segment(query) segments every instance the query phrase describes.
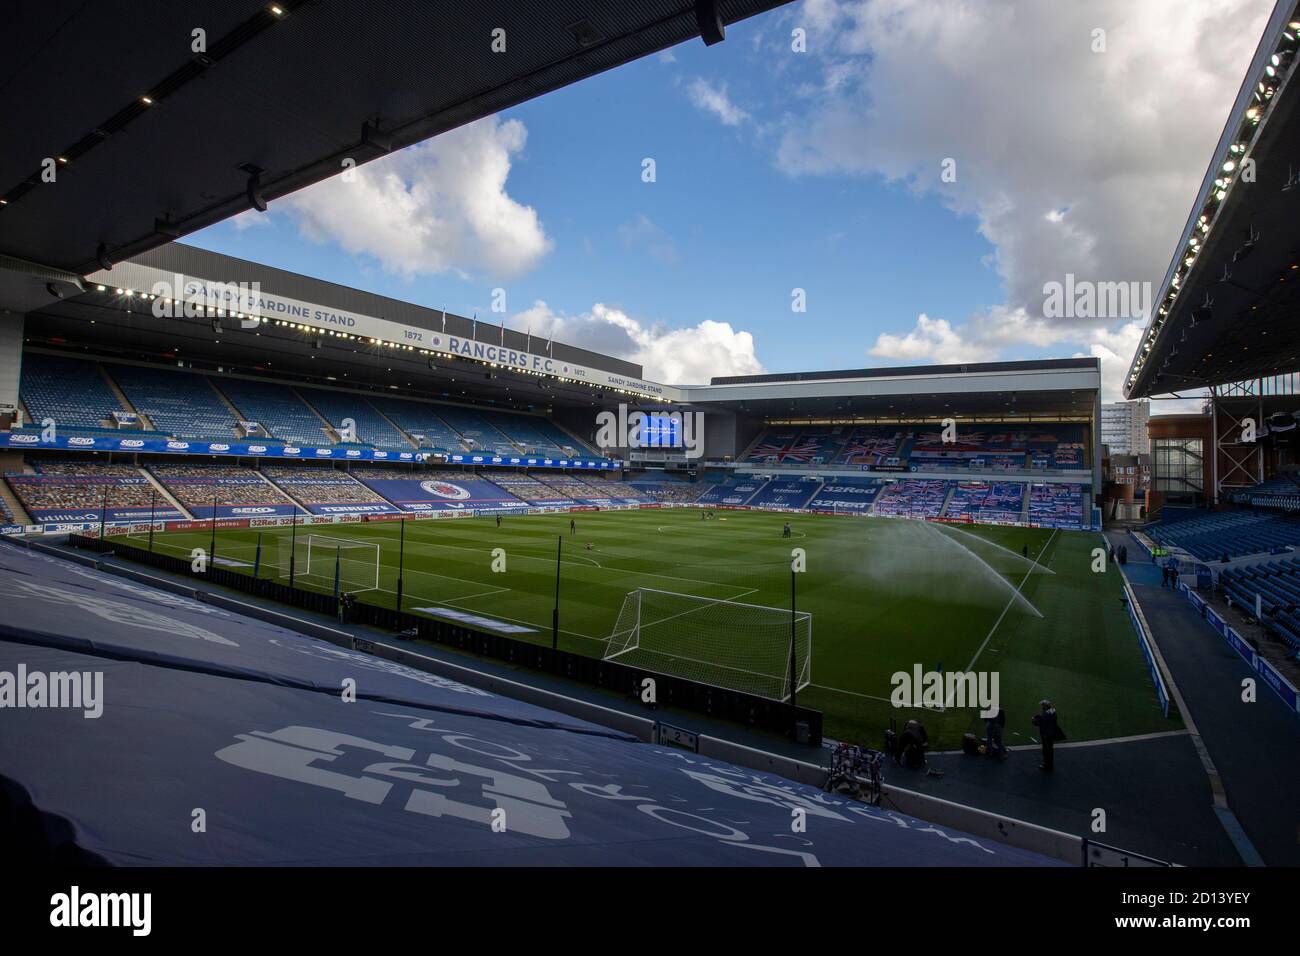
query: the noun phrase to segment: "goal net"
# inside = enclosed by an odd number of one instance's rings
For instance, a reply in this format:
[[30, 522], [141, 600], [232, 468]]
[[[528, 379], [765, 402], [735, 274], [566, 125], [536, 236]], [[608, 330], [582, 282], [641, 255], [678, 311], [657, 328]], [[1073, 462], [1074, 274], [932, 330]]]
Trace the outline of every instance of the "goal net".
[[379, 545], [317, 534], [309, 534], [298, 538], [295, 555], [295, 574], [315, 586], [333, 589], [337, 577], [339, 593], [356, 593], [379, 588]]
[[626, 595], [617, 621], [607, 644], [604, 658], [662, 673], [783, 701], [790, 697], [791, 643], [793, 630], [796, 692], [810, 683], [812, 643], [812, 615], [785, 609], [703, 597], [640, 587]]

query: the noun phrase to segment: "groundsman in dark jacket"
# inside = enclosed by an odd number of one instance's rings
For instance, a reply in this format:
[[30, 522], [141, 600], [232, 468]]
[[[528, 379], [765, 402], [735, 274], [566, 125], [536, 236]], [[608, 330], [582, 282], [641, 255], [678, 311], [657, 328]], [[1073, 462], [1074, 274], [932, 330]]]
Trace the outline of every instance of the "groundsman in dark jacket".
[[1040, 713], [1032, 718], [1032, 723], [1038, 730], [1042, 752], [1042, 761], [1039, 769], [1046, 772], [1052, 772], [1054, 768], [1054, 744], [1059, 740], [1065, 739], [1065, 735], [1060, 729], [1056, 710], [1049, 700], [1045, 699], [1040, 702]]

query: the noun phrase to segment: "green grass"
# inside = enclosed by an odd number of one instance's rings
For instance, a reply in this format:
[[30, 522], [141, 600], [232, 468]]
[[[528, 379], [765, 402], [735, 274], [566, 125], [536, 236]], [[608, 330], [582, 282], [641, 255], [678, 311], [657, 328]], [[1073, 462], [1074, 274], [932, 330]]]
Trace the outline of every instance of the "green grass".
[[[404, 608], [440, 605], [535, 629], [517, 638], [549, 643], [555, 583], [557, 537], [564, 537], [560, 603], [561, 647], [600, 657], [628, 592], [643, 587], [789, 609], [791, 547], [807, 550], [807, 571], [798, 578], [798, 610], [812, 613], [812, 685], [799, 693], [799, 703], [824, 711], [826, 735], [876, 745], [889, 718], [914, 715], [889, 705], [892, 673], [922, 669], [997, 671], [1009, 743], [1028, 743], [1039, 698], [1052, 698], [1070, 739], [1093, 739], [1177, 729], [1178, 719], [1162, 717], [1126, 612], [1118, 570], [1091, 571], [1092, 550], [1101, 544], [1098, 534], [979, 526], [950, 527], [896, 519], [792, 515], [793, 541], [780, 537], [785, 514], [725, 511], [706, 523], [695, 509], [578, 513], [576, 534], [570, 534], [568, 514], [506, 517], [498, 529], [493, 518], [406, 522]], [[299, 538], [312, 533], [379, 545], [379, 590], [361, 596], [371, 604], [395, 601], [399, 524], [379, 523], [297, 528]], [[973, 708], [924, 713], [934, 746], [952, 748], [967, 729], [982, 734], [982, 722]], [[263, 529], [263, 576], [287, 577], [290, 528]], [[253, 563], [259, 531], [217, 530], [217, 559]], [[155, 548], [178, 555], [209, 546], [208, 532], [156, 535]], [[296, 584], [332, 591], [333, 559], [328, 555]], [[494, 548], [505, 549], [506, 571], [491, 568]]]

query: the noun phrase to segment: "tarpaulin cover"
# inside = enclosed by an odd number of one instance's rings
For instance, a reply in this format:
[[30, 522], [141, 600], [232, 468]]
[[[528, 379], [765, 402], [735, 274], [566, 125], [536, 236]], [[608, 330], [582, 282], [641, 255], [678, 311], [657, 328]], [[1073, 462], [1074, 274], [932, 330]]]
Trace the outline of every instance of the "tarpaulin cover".
[[[13, 795], [40, 810], [51, 839], [68, 841], [112, 864], [391, 865], [423, 864], [628, 865], [1049, 865], [1051, 860], [688, 752], [640, 743], [614, 731], [390, 663], [70, 563], [0, 546], [0, 593], [12, 612], [0, 627], [0, 683], [37, 674], [102, 674], [102, 699], [95, 705], [0, 709], [0, 778]], [[355, 699], [343, 693], [345, 681], [355, 681]]]

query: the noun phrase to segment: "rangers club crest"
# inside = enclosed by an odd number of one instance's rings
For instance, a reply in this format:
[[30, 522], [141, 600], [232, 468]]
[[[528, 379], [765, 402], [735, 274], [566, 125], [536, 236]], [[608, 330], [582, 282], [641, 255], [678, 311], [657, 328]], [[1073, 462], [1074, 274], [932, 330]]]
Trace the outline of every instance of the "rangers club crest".
[[435, 480], [422, 481], [420, 487], [426, 492], [439, 498], [454, 500], [464, 500], [470, 498], [470, 492], [462, 487], [448, 482]]

